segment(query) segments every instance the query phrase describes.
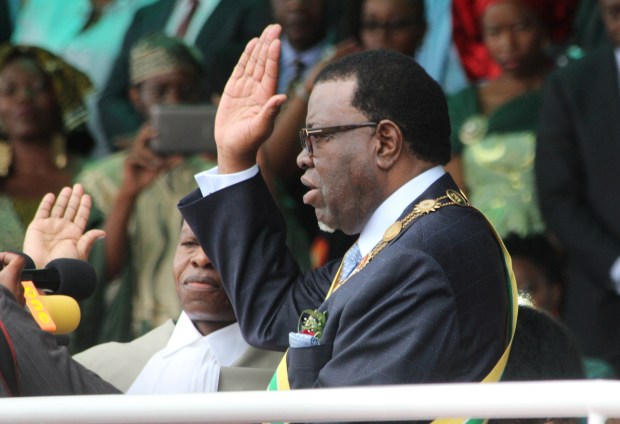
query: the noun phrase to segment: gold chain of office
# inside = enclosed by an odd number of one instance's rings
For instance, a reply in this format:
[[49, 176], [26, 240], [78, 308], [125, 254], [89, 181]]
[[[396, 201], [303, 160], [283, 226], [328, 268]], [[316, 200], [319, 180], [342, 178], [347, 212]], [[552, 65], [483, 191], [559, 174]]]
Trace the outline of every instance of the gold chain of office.
[[464, 207], [470, 206], [469, 202], [463, 194], [452, 189], [448, 189], [445, 195], [434, 199], [426, 199], [416, 204], [411, 212], [401, 220], [398, 220], [391, 224], [385, 232], [383, 238], [361, 261], [352, 273], [345, 279], [335, 285], [332, 291], [334, 291], [345, 283], [352, 276], [364, 268], [382, 250], [395, 238], [416, 219], [424, 215], [429, 214], [447, 206], [455, 205]]

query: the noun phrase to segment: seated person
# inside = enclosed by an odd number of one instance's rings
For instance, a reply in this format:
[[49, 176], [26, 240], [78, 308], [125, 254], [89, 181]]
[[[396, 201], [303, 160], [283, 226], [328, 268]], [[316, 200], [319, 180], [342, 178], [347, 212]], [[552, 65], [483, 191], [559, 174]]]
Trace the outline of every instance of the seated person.
[[[179, 296], [184, 299], [185, 311], [171, 337], [167, 349], [184, 339], [187, 349], [179, 349], [171, 356], [165, 350], [155, 356], [140, 375], [139, 379], [152, 378], [148, 383], [151, 392], [175, 380], [175, 385], [167, 388], [168, 393], [175, 392], [257, 389], [264, 387], [281, 355], [274, 352], [261, 352], [250, 348], [235, 335], [235, 327], [230, 325], [237, 321], [226, 296], [219, 284], [219, 276], [187, 227], [184, 225], [175, 260], [175, 274]], [[15, 384], [0, 384], [0, 395], [52, 395], [117, 393], [118, 389], [70, 358], [67, 348], [57, 346], [53, 336], [40, 330], [30, 315], [22, 308], [24, 299], [19, 277], [25, 261], [17, 254], [1, 252], [0, 261], [5, 267], [0, 273], [0, 324], [5, 330], [2, 334], [13, 352]], [[24, 249], [36, 263], [46, 263], [61, 256], [82, 259], [86, 257], [95, 240], [104, 235], [99, 229], [84, 233], [90, 210], [90, 200], [80, 185], [62, 190], [57, 200], [50, 194], [45, 196], [27, 233]], [[93, 353], [103, 353], [100, 358], [113, 363], [94, 363], [85, 353], [82, 360], [121, 386], [125, 384], [108, 371], [120, 366], [127, 375], [135, 377], [149, 356], [147, 346], [136, 343], [119, 352], [120, 360], [111, 354], [113, 347], [93, 349]], [[157, 337], [166, 337], [165, 328], [151, 335], [151, 354], [164, 345], [166, 340], [157, 341]], [[1, 367], [1, 383], [9, 382], [11, 371], [4, 362]], [[178, 361], [185, 361], [187, 374], [193, 381], [180, 378], [183, 373]], [[191, 350], [195, 353], [196, 344], [203, 345], [197, 358], [187, 353]], [[190, 334], [193, 329], [193, 342], [185, 338]], [[235, 365], [228, 370], [223, 364]], [[20, 391], [16, 392], [9, 387], [17, 387]], [[136, 391], [145, 392], [136, 385]], [[147, 348], [145, 356], [140, 350]], [[174, 378], [166, 377], [171, 372]], [[201, 361], [202, 367], [195, 362]]]
[[515, 233], [510, 233], [503, 240], [512, 260], [513, 270], [520, 296], [528, 299], [537, 308], [547, 312], [554, 317], [559, 317], [564, 286], [564, 276], [565, 270], [564, 257], [557, 247], [553, 245], [547, 237], [541, 234], [533, 234], [526, 236], [520, 236]]
[[[556, 380], [578, 380], [586, 378], [581, 361], [581, 356], [576, 344], [574, 337], [566, 327], [547, 313], [530, 306], [519, 305], [518, 319], [510, 355], [501, 381], [533, 381]], [[520, 423], [537, 424], [577, 424], [581, 422], [576, 418], [546, 418], [542, 419], [502, 419], [490, 420], [491, 424], [516, 424]], [[556, 395], [550, 392], [550, 396]]]
[[[79, 330], [73, 348], [76, 353], [95, 344], [110, 341], [128, 341], [177, 316], [181, 311], [181, 305], [169, 282], [179, 225], [176, 203], [182, 196], [195, 187], [194, 174], [215, 165], [215, 157], [207, 153], [165, 156], [155, 154], [148, 146], [149, 140], [157, 134], [149, 122], [152, 107], [156, 105], [196, 104], [201, 100], [204, 83], [204, 65], [192, 49], [178, 39], [162, 35], [154, 35], [143, 39], [132, 48], [130, 58], [130, 71], [132, 86], [129, 93], [133, 105], [142, 115], [145, 123], [128, 150], [113, 155], [85, 169], [76, 179], [93, 198], [94, 204], [106, 215], [105, 278], [107, 282], [117, 281], [118, 292], [110, 306], [103, 306], [103, 288], [84, 310], [104, 310]], [[289, 231], [290, 238], [299, 232]], [[307, 247], [303, 254], [308, 258]]]
[[[82, 306], [83, 311], [97, 316], [85, 317], [72, 346], [74, 352], [78, 352], [95, 344], [108, 341], [128, 341], [177, 316], [182, 309], [169, 280], [179, 226], [178, 216], [175, 207], [177, 200], [194, 184], [193, 175], [198, 171], [215, 165], [214, 158], [203, 154], [184, 157], [176, 155], [165, 158], [154, 154], [147, 146], [155, 131], [150, 124], [150, 109], [155, 105], [195, 104], [201, 100], [203, 65], [193, 51], [180, 40], [162, 35], [155, 35], [141, 40], [132, 50], [130, 68], [132, 86], [129, 94], [135, 108], [143, 115], [144, 124], [127, 150], [93, 163], [75, 178], [92, 197], [94, 205], [105, 215], [106, 242], [104, 247], [105, 261], [98, 271], [108, 285], [102, 285], [94, 297]], [[104, 305], [104, 295], [115, 287], [119, 290], [110, 305]]]
[[202, 249], [187, 222], [183, 224], [173, 263], [173, 270], [176, 292], [184, 308], [175, 326], [171, 319], [145, 335], [125, 344], [112, 342], [96, 346], [74, 356], [77, 361], [98, 374], [124, 392], [135, 394], [160, 393], [210, 392], [226, 390], [262, 389], [266, 387], [283, 353], [253, 349], [243, 339], [231, 304], [221, 284], [219, 275]]
[[571, 380], [584, 379], [585, 375], [581, 360], [581, 356], [573, 336], [565, 326], [546, 312], [531, 306], [519, 305], [517, 324], [509, 359], [501, 381]]

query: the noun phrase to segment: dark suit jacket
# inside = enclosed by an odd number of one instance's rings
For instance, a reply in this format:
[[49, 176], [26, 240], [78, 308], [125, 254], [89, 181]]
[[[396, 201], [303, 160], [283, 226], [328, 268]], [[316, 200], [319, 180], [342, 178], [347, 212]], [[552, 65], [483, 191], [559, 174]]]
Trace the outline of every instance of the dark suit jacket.
[[[266, 0], [221, 0], [205, 23], [196, 40], [195, 45], [200, 51], [206, 64], [205, 80], [207, 100], [212, 93], [221, 93], [246, 43], [252, 38], [259, 35], [270, 20], [270, 9]], [[137, 11], [127, 31], [119, 54], [111, 71], [109, 79], [102, 93], [99, 103], [104, 132], [110, 143], [114, 137], [135, 131], [143, 120], [132, 106], [128, 97], [128, 91], [131, 85], [129, 78], [129, 54], [132, 46], [143, 37], [156, 32], [163, 32], [174, 7], [175, 0], [160, 0], [156, 3], [143, 7]]]
[[[325, 297], [339, 264], [334, 262], [314, 271], [302, 273], [284, 244], [285, 236], [280, 214], [261, 177], [251, 179], [216, 192], [204, 198], [196, 191], [181, 201], [180, 209], [219, 272], [236, 311], [243, 333], [251, 345], [271, 349], [285, 349], [288, 345], [288, 332], [296, 331], [300, 313], [305, 309], [319, 309], [329, 314], [320, 347], [290, 349], [288, 354], [289, 378], [292, 388], [456, 381], [479, 381], [489, 372], [503, 351], [507, 335], [507, 289], [500, 249], [483, 217], [473, 208], [449, 206], [416, 220], [372, 261], [324, 302]], [[447, 173], [409, 206], [407, 214], [419, 200], [443, 196], [448, 188], [457, 188]]]
[[[100, 394], [121, 393], [118, 389], [103, 380], [96, 374], [74, 361], [66, 348], [57, 345], [55, 337], [51, 334], [42, 331], [27, 311], [18, 305], [13, 296], [5, 287], [0, 286], [0, 322], [12, 345], [17, 369], [17, 383], [19, 387], [21, 396], [42, 396], [84, 394]], [[4, 373], [0, 378], [0, 397], [5, 397], [9, 395], [7, 388], [2, 382], [5, 378]], [[0, 358], [4, 365], [7, 359]]]
[[606, 47], [549, 76], [544, 92], [538, 134], [535, 170], [541, 210], [550, 229], [555, 233], [567, 250], [570, 258], [569, 280], [565, 298], [564, 319], [580, 341], [580, 346], [585, 353], [612, 361], [620, 371], [620, 298], [615, 294], [609, 274], [612, 264], [620, 255], [620, 199], [618, 185], [620, 181], [620, 89], [613, 49]]

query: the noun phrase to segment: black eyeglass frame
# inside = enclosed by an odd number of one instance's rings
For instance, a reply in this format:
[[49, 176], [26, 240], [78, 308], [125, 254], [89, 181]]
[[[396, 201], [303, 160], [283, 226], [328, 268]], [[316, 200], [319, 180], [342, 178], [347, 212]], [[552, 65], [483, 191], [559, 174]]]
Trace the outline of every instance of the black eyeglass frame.
[[309, 155], [312, 156], [313, 152], [311, 137], [315, 135], [319, 137], [335, 133], [348, 131], [359, 128], [368, 127], [377, 127], [380, 123], [368, 121], [369, 122], [364, 122], [355, 124], [343, 125], [329, 127], [315, 128], [302, 128], [299, 133], [299, 137], [302, 149], [307, 149]]

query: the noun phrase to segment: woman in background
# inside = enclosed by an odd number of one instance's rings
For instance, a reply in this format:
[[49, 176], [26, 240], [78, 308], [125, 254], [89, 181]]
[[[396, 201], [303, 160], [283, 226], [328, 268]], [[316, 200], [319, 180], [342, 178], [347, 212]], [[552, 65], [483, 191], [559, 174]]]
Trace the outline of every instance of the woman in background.
[[70, 185], [94, 143], [85, 126], [88, 116], [84, 103], [84, 97], [92, 88], [88, 77], [48, 51], [34, 47], [3, 44], [0, 48], [0, 220], [4, 229], [0, 233], [0, 250], [21, 250], [25, 228], [32, 219], [42, 196], [48, 192], [58, 192], [62, 187]]
[[549, 14], [553, 13], [552, 2], [543, 0], [477, 0], [473, 8], [474, 14], [478, 17], [483, 40], [490, 56], [500, 68], [500, 75], [493, 79], [473, 85], [448, 99], [452, 128], [453, 159], [447, 167], [457, 182], [468, 194], [471, 202], [484, 213], [502, 237], [512, 232], [522, 235], [544, 232], [544, 225], [538, 209], [534, 184], [534, 173], [535, 131], [537, 124], [542, 85], [548, 72], [552, 69], [553, 62], [545, 51], [549, 43], [548, 30]]

